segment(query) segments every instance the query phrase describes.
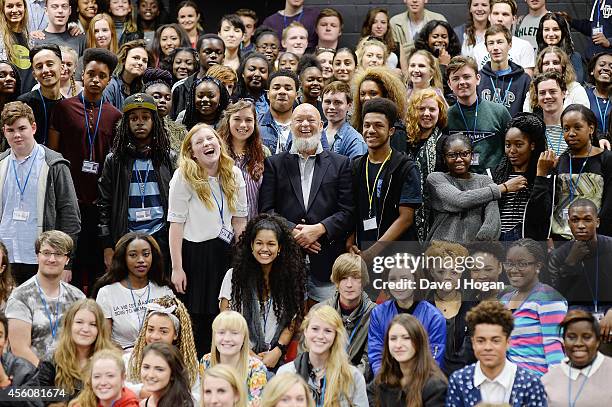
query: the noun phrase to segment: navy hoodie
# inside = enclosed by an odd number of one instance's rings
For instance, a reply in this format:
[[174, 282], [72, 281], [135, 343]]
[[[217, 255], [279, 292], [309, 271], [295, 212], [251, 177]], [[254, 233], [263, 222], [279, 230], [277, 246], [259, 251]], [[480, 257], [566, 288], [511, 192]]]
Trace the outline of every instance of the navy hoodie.
[[484, 66], [480, 72], [481, 78], [477, 90], [479, 96], [483, 99], [502, 104], [507, 108], [512, 117], [523, 110], [523, 104], [530, 85], [531, 79], [529, 75], [525, 73], [522, 67], [511, 61], [509, 61], [510, 72], [499, 76], [492, 70], [490, 60]]

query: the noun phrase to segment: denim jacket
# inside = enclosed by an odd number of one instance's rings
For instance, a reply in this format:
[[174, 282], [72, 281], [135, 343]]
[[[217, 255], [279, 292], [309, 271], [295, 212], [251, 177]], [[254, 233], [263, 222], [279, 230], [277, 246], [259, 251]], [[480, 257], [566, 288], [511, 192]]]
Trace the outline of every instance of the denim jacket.
[[[337, 132], [334, 137], [334, 141], [330, 147], [331, 151], [343, 155], [348, 156], [351, 160], [357, 157], [367, 153], [367, 146], [361, 134], [354, 129], [348, 122], [345, 122]], [[326, 127], [323, 131], [322, 137], [327, 141]]]

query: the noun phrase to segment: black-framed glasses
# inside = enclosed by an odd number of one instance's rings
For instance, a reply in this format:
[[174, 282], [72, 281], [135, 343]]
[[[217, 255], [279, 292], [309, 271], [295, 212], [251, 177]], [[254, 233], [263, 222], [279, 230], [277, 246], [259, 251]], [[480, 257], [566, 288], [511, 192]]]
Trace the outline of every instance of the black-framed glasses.
[[502, 263], [505, 269], [507, 270], [516, 269], [520, 270], [524, 270], [530, 266], [537, 264], [539, 262], [533, 261], [529, 261], [531, 262], [525, 261], [520, 261], [518, 262], [504, 262]]
[[471, 155], [472, 151], [470, 150], [464, 150], [466, 151], [456, 152], [450, 152], [445, 154], [445, 157], [449, 159], [454, 160], [458, 158], [458, 157], [465, 158], [469, 157]]

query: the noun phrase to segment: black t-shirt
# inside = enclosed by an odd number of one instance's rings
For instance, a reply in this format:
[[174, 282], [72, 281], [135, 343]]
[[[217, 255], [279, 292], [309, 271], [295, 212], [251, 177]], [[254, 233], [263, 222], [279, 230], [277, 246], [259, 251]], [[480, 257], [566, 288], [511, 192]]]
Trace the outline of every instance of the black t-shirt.
[[37, 126], [37, 130], [35, 136], [36, 142], [40, 144], [46, 145], [48, 140], [48, 130], [50, 125], [52, 113], [54, 108], [63, 98], [53, 100], [45, 98], [39, 90], [33, 90], [18, 97], [18, 100], [27, 104], [32, 108]]
[[16, 42], [13, 48], [14, 59], [11, 61], [17, 66], [21, 81], [21, 89], [20, 93], [25, 93], [31, 91], [36, 82], [33, 76], [31, 63], [29, 59], [29, 50], [28, 39], [23, 33], [13, 33]]
[[414, 301], [412, 305], [407, 309], [400, 307], [396, 301], [394, 303], [397, 310], [398, 314], [408, 314], [413, 315], [414, 312], [416, 308], [419, 303], [419, 301]]

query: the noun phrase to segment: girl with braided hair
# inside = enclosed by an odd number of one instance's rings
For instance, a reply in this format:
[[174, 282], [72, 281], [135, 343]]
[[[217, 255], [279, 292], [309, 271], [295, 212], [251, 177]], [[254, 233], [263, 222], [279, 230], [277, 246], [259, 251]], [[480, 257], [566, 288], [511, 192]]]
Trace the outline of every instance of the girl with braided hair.
[[146, 305], [147, 312], [142, 329], [140, 331], [134, 347], [130, 353], [125, 353], [123, 357], [127, 370], [127, 379], [126, 386], [135, 393], [143, 395], [140, 374], [144, 348], [153, 343], [164, 343], [175, 346], [186, 368], [186, 374], [193, 398], [198, 401], [200, 397], [199, 365], [195, 347], [190, 314], [184, 304], [174, 296], [163, 296]]
[[500, 241], [512, 241], [517, 240], [530, 234], [528, 229], [530, 225], [523, 221], [525, 212], [535, 180], [537, 164], [540, 154], [546, 150], [545, 127], [544, 123], [536, 114], [526, 113], [519, 113], [509, 122], [505, 136], [505, 154], [493, 173], [493, 179], [495, 183], [500, 184], [517, 177], [522, 176], [527, 180], [527, 187], [515, 192], [510, 192], [501, 197], [498, 203], [500, 212], [501, 224], [501, 230]]
[[172, 110], [172, 75], [167, 70], [152, 68], [147, 68], [143, 76], [143, 81], [144, 85], [143, 90], [146, 94], [151, 96], [155, 99], [158, 114], [170, 139], [170, 146], [174, 152], [179, 152], [181, 143], [185, 136], [187, 131], [183, 125], [171, 120], [169, 114]]
[[110, 265], [113, 253], [112, 248], [119, 238], [128, 232], [142, 232], [154, 237], [162, 250], [165, 265], [169, 264], [168, 229], [165, 221], [168, 209], [169, 184], [175, 167], [175, 155], [170, 150], [170, 141], [165, 128], [158, 114], [154, 98], [143, 93], [127, 97], [123, 109], [124, 115], [120, 121], [115, 136], [111, 152], [106, 158], [101, 177], [98, 183], [99, 235], [104, 243], [104, 256], [107, 269]]
[[233, 267], [227, 271], [220, 290], [219, 297], [221, 310], [233, 309], [244, 315], [248, 323], [252, 351], [260, 358], [269, 369], [275, 369], [279, 365], [296, 328], [304, 315], [305, 284], [306, 280], [304, 259], [299, 246], [294, 240], [285, 220], [275, 215], [261, 214], [249, 222], [237, 245], [234, 250]]
[[183, 124], [189, 132], [197, 123], [204, 123], [216, 128], [223, 112], [229, 104], [230, 98], [226, 88], [218, 79], [208, 76], [204, 76], [203, 78], [194, 80], [189, 91], [185, 110], [178, 114], [176, 121]]

